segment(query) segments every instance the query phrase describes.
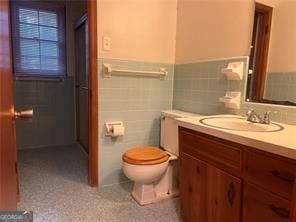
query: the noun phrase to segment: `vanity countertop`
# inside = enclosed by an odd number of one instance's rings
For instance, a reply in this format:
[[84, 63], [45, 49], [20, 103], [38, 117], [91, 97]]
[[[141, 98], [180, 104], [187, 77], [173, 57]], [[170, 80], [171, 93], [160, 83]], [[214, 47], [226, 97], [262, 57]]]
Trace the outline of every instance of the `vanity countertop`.
[[[178, 118], [177, 121], [178, 125], [187, 128], [204, 133], [224, 139], [228, 140], [261, 150], [265, 151], [286, 157], [296, 160], [296, 125], [289, 125], [281, 123], [277, 123], [284, 127], [283, 131], [271, 132], [258, 132], [240, 131], [224, 129], [220, 129], [210, 126], [206, 126], [199, 122], [202, 119], [208, 117], [215, 117], [213, 116], [194, 116], [196, 117], [182, 118]], [[237, 117], [239, 116], [233, 115], [218, 115], [218, 117]]]

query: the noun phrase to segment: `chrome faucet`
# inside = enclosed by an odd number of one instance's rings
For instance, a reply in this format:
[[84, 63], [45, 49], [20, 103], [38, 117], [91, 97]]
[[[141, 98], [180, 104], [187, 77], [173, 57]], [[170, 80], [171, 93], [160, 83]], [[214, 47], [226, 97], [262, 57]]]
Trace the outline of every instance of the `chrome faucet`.
[[272, 112], [268, 111], [264, 113], [263, 119], [263, 123], [266, 124], [270, 124], [271, 120], [270, 122], [270, 113]]
[[263, 118], [260, 114], [256, 113], [254, 109], [250, 109], [252, 110], [247, 111], [246, 116], [247, 114], [247, 121], [255, 123], [268, 124], [270, 124], [270, 114], [271, 112], [269, 111], [265, 112], [263, 116]]

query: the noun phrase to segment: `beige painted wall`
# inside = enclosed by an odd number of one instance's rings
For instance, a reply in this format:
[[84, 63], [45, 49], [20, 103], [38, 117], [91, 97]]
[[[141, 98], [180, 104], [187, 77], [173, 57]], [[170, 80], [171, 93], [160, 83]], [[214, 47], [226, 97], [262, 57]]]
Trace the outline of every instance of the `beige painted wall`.
[[[99, 42], [99, 57], [142, 61], [178, 63], [207, 59], [247, 55], [249, 54], [249, 50], [251, 35], [253, 16], [253, 0], [177, 0], [132, 0], [99, 0], [98, 6]], [[111, 41], [112, 47], [110, 51], [104, 51], [102, 47], [102, 40], [103, 36], [111, 37]], [[177, 3], [178, 5], [178, 16], [177, 13]]]
[[[123, 59], [127, 60], [146, 61], [156, 62], [173, 63], [175, 59], [175, 40], [176, 30], [177, 8], [177, 0], [99, 0], [98, 5], [98, 23], [99, 31], [98, 35], [99, 51], [99, 57], [104, 58]], [[102, 48], [102, 40], [103, 36], [111, 37], [111, 41], [112, 47], [111, 51], [104, 51]]]
[[[249, 55], [253, 21], [254, 5], [254, 0], [142, 0], [99, 0], [98, 8], [99, 40], [99, 58], [105, 58], [124, 59], [129, 60], [158, 62], [179, 63], [209, 59]], [[279, 71], [296, 71], [296, 63], [290, 62], [296, 60], [296, 29], [290, 29], [296, 25], [296, 1], [278, 0], [258, 0], [258, 2], [270, 5], [274, 8], [272, 32], [270, 46], [268, 71], [274, 72]], [[111, 37], [112, 48], [109, 52], [102, 49], [102, 40], [103, 36]], [[289, 26], [282, 24], [287, 24], [288, 20]]]
[[296, 1], [286, 0], [259, 0], [258, 2], [269, 5], [269, 6], [273, 7], [273, 14], [270, 43], [268, 63], [268, 72], [287, 72], [296, 71], [296, 40]]
[[176, 53], [176, 62], [179, 63], [209, 59], [229, 57], [249, 55], [249, 50], [251, 39], [251, 33], [253, 20], [254, 0], [178, 0], [177, 40]]

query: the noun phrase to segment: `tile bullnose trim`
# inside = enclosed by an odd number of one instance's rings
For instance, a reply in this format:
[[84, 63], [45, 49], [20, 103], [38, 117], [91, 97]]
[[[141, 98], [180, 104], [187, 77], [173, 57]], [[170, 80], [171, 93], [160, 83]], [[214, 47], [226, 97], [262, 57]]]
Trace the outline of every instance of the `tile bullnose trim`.
[[243, 56], [226, 57], [222, 57], [210, 59], [191, 60], [185, 61], [175, 62], [175, 65], [183, 65], [197, 63], [215, 62], [222, 61], [233, 60], [244, 59], [248, 59], [249, 61], [249, 56], [246, 56], [242, 55]]

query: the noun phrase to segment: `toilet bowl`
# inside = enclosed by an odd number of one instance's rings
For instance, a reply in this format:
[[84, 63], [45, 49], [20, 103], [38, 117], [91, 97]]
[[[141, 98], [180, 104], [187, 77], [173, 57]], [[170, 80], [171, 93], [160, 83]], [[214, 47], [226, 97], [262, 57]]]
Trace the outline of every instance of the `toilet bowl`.
[[169, 192], [169, 184], [171, 184], [167, 178], [166, 174], [171, 161], [177, 159], [176, 157], [157, 147], [150, 147], [141, 147], [133, 148], [126, 152], [123, 156], [122, 168], [125, 175], [131, 180], [135, 182], [134, 187], [132, 193], [133, 198], [141, 205], [149, 204], [168, 197], [173, 195], [173, 192]]
[[164, 173], [167, 169], [168, 165], [168, 161], [167, 161], [163, 163], [152, 165], [136, 165], [128, 163], [124, 161], [123, 162], [123, 170], [125, 174], [130, 180], [145, 184], [149, 183], [154, 182], [160, 179], [160, 178]]
[[160, 178], [166, 170], [168, 166], [168, 162], [169, 158], [168, 154], [157, 147], [153, 147], [140, 147], [131, 149], [124, 154], [122, 160], [123, 158], [123, 170], [126, 176], [131, 180], [146, 184], [149, 183], [154, 182], [160, 179]]
[[132, 193], [133, 198], [141, 205], [149, 204], [167, 198], [177, 196], [179, 193], [178, 178], [179, 180], [178, 169], [178, 158], [179, 154], [178, 137], [178, 126], [175, 120], [177, 118], [195, 116], [195, 114], [182, 112], [182, 111], [171, 110], [169, 111], [162, 111], [161, 116], [161, 131], [160, 146], [163, 148], [152, 146], [137, 147], [129, 150], [122, 155], [122, 168], [124, 173], [130, 180], [134, 181], [134, 187]]

